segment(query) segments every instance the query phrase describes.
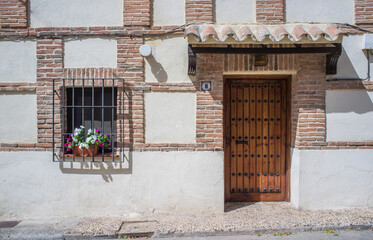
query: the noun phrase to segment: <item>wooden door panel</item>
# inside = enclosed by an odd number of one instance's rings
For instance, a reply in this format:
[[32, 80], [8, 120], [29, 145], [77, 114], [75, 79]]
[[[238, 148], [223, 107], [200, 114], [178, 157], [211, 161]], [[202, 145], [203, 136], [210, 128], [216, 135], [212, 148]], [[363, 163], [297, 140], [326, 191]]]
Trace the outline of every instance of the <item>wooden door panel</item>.
[[227, 124], [225, 135], [227, 140], [226, 149], [227, 153], [226, 176], [226, 197], [227, 201], [282, 201], [285, 197], [285, 163], [286, 125], [287, 127], [286, 118], [286, 98], [286, 80], [238, 80], [228, 80], [226, 87], [226, 101], [230, 102], [226, 106], [226, 115], [225, 124]]

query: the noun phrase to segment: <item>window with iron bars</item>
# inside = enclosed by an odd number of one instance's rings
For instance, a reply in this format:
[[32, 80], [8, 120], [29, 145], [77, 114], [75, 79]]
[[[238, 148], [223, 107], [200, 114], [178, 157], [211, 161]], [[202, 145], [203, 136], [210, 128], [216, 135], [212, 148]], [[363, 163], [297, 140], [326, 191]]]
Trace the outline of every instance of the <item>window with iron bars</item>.
[[123, 162], [124, 126], [124, 79], [116, 78], [104, 78], [100, 79], [88, 78], [81, 79], [75, 78], [53, 79], [53, 106], [52, 115], [53, 127], [52, 131], [53, 137], [52, 141], [53, 145], [53, 161], [62, 162]]

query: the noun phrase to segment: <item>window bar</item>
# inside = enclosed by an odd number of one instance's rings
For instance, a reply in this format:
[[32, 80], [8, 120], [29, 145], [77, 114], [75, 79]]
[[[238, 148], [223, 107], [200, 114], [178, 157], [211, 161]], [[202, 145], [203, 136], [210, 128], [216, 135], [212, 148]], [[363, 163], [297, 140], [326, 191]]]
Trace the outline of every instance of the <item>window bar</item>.
[[[92, 128], [94, 132], [94, 79], [92, 79], [92, 96], [91, 94], [92, 100], [92, 105], [91, 109], [92, 113], [91, 126], [91, 130]], [[92, 154], [92, 160], [94, 163], [94, 154]]]
[[[72, 128], [74, 131], [75, 127], [75, 79], [72, 79]], [[72, 149], [73, 153], [73, 162], [75, 162], [75, 158], [74, 149]], [[83, 156], [84, 154], [84, 149], [83, 151]]]
[[[120, 155], [120, 161], [123, 157], [123, 152], [125, 147], [124, 144], [124, 117], [123, 117], [122, 117], [120, 121], [121, 121], [122, 127], [122, 129], [120, 133], [121, 135], [119, 137], [121, 140], [122, 147], [121, 151], [122, 151]], [[119, 104], [120, 102], [122, 110], [121, 112], [122, 116], [125, 116], [124, 115], [124, 101], [125, 97], [124, 86], [124, 82], [122, 79], [122, 90], [120, 92], [121, 94]], [[118, 110], [117, 113], [118, 114]], [[118, 119], [118, 115], [117, 116]]]
[[63, 78], [62, 83], [63, 81], [62, 96], [62, 116], [63, 114], [62, 119], [62, 134], [63, 132], [62, 136], [63, 136], [62, 146], [63, 152], [62, 150], [63, 157], [63, 161], [65, 161], [65, 133], [64, 135], [65, 131], [65, 107], [64, 109], [65, 103], [65, 81]]
[[[82, 123], [83, 127], [85, 125], [84, 122], [84, 114], [85, 112], [84, 103], [85, 105], [84, 100], [85, 96], [83, 95], [85, 94], [84, 91], [84, 79], [82, 79], [82, 106], [81, 110], [82, 114]], [[83, 149], [83, 154], [82, 161], [85, 162], [84, 151], [84, 147]], [[83, 135], [84, 137], [85, 140], [85, 130]]]
[[[104, 108], [101, 108], [101, 116], [102, 114], [101, 121], [101, 131], [103, 135], [104, 133]], [[102, 79], [102, 100], [101, 105], [104, 106], [104, 79]], [[102, 152], [102, 162], [104, 162], [104, 157], [105, 141], [104, 144], [101, 150]]]
[[111, 126], [111, 137], [112, 135], [111, 139], [112, 145], [111, 143], [112, 149], [112, 162], [114, 162], [114, 140], [113, 142], [114, 136], [114, 109], [113, 105], [114, 107], [114, 79], [112, 79], [112, 109], [111, 107], [112, 111]]
[[55, 148], [55, 146], [54, 139], [55, 135], [54, 126], [55, 128], [54, 119], [54, 108], [55, 104], [54, 100], [55, 94], [55, 88], [54, 83], [55, 85], [55, 79], [53, 79], [52, 82], [52, 95], [53, 93], [52, 98], [52, 124], [53, 122], [52, 131], [52, 152], [53, 162], [55, 159], [55, 150], [54, 152]]

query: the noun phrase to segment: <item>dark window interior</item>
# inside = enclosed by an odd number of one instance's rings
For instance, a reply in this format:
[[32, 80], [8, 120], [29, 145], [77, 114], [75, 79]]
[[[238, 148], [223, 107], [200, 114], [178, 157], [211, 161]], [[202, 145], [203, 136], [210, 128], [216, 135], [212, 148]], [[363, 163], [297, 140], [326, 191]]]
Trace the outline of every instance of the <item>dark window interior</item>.
[[116, 108], [112, 108], [111, 106], [117, 107], [117, 88], [107, 87], [103, 88], [99, 87], [94, 89], [94, 100], [92, 105], [92, 88], [84, 88], [84, 107], [83, 104], [83, 93], [82, 88], [66, 88], [66, 105], [68, 106], [66, 109], [66, 117], [67, 123], [65, 126], [68, 133], [72, 133], [75, 128], [79, 128], [82, 124], [85, 128], [86, 134], [89, 128], [99, 128], [102, 133], [115, 133], [116, 131], [115, 120], [117, 119]]

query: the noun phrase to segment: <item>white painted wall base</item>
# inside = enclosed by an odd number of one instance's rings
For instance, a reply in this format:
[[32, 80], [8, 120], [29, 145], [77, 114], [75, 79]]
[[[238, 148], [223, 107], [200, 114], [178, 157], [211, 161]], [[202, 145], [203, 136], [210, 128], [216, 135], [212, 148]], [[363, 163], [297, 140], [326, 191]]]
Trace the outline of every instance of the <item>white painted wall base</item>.
[[373, 150], [332, 150], [328, 151], [316, 150], [293, 150], [292, 158], [291, 195], [293, 204], [302, 209], [337, 209], [357, 207], [373, 207]]
[[74, 169], [67, 164], [52, 163], [52, 152], [1, 152], [0, 157], [0, 219], [13, 219], [59, 217], [106, 216], [126, 216], [130, 214], [153, 213], [185, 213], [220, 212], [224, 211], [223, 152], [135, 152], [131, 154], [131, 161], [122, 165], [122, 167], [96, 164], [93, 170], [89, 170], [89, 165], [83, 166], [76, 164]]

